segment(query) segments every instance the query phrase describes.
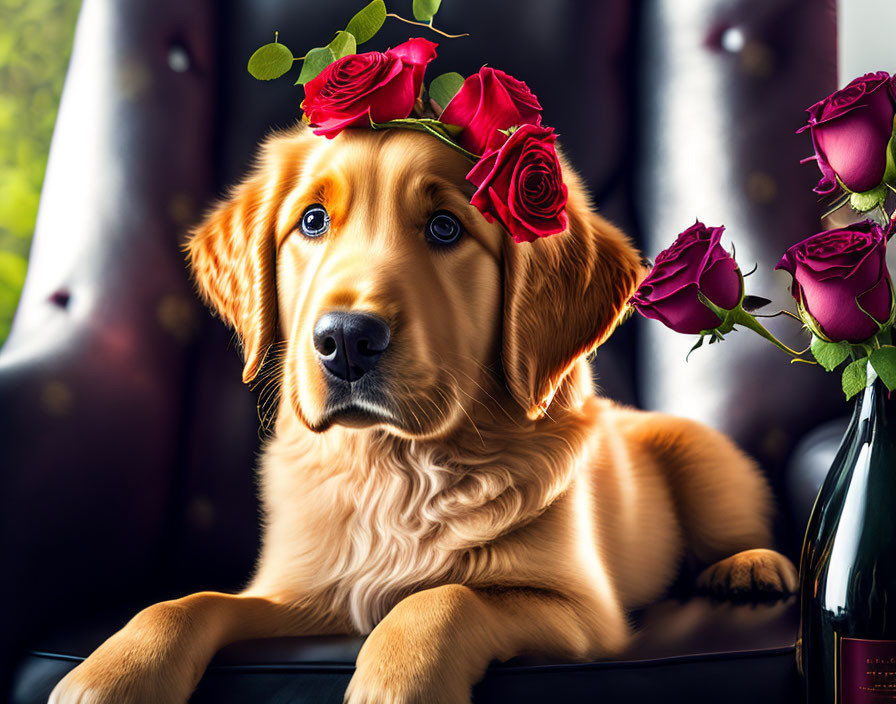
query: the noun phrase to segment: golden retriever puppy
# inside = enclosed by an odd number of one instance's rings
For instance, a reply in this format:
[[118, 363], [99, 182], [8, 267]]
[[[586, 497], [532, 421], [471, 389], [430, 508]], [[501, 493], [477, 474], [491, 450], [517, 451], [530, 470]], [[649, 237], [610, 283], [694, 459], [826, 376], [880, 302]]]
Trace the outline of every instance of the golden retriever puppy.
[[350, 702], [465, 702], [490, 661], [533, 651], [579, 660], [619, 655], [631, 638], [626, 611], [659, 597], [673, 579], [686, 553], [708, 565], [700, 583], [715, 593], [794, 590], [794, 566], [769, 547], [770, 492], [754, 464], [721, 434], [692, 421], [623, 408], [595, 396], [586, 357], [612, 330], [643, 273], [639, 256], [621, 233], [593, 212], [578, 177], [566, 166], [569, 231], [529, 244], [517, 244], [470, 205], [469, 161], [429, 136], [405, 130], [349, 130], [328, 141], [299, 126], [266, 142], [257, 169], [195, 231], [187, 247], [201, 293], [243, 340], [246, 382], [267, 368], [281, 386], [274, 429], [259, 464], [265, 517], [263, 545], [254, 578], [242, 594], [201, 593], [146, 608], [65, 678], [50, 697], [53, 704], [186, 702], [214, 653], [228, 642], [259, 637], [343, 633], [368, 634], [345, 698]]

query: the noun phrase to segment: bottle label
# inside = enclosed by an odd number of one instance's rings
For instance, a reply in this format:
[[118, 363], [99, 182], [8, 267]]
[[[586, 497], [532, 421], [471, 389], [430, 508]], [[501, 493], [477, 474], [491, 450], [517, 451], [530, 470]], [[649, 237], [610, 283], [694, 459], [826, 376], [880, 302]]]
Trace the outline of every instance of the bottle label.
[[896, 641], [868, 640], [840, 637], [838, 704], [896, 704]]

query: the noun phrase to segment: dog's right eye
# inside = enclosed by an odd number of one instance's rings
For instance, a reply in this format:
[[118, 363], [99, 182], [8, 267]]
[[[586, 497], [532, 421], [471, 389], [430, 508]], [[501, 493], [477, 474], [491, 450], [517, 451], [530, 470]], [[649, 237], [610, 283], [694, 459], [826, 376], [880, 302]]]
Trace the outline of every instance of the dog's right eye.
[[447, 211], [437, 211], [428, 221], [425, 234], [428, 241], [434, 244], [445, 246], [453, 244], [459, 240], [463, 233], [463, 228], [457, 217]]
[[305, 236], [312, 238], [317, 238], [326, 234], [330, 226], [330, 217], [325, 207], [319, 204], [308, 206], [303, 214], [300, 221], [300, 229]]

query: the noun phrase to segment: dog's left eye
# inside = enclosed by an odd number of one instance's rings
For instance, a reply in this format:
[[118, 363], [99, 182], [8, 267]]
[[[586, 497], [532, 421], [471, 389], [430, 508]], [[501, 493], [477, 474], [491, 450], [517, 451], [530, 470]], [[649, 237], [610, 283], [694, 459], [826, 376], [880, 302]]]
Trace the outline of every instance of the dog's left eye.
[[463, 228], [457, 217], [447, 211], [439, 211], [431, 216], [426, 226], [425, 235], [427, 240], [433, 244], [442, 245], [449, 245], [454, 243], [459, 240], [463, 233]]
[[304, 212], [300, 221], [300, 228], [304, 235], [308, 237], [315, 238], [323, 236], [329, 230], [330, 224], [330, 217], [325, 207], [319, 204], [308, 206]]

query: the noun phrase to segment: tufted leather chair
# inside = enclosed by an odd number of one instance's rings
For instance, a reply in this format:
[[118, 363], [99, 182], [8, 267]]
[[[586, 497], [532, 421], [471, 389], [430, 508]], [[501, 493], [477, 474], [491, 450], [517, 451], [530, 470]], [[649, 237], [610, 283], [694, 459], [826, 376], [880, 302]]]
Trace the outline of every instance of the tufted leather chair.
[[[0, 583], [0, 689], [15, 703], [43, 702], [57, 680], [96, 645], [146, 604], [199, 589], [238, 589], [250, 572], [257, 540], [253, 463], [259, 442], [255, 396], [240, 384], [240, 365], [231, 334], [194, 299], [179, 246], [210, 200], [239, 178], [263, 135], [298, 118], [301, 91], [286, 80], [259, 84], [245, 73], [246, 58], [276, 31], [295, 50], [316, 45], [346, 21], [359, 2], [258, 0], [84, 0], [50, 157], [28, 276], [11, 335], [0, 354], [0, 546], [4, 575]], [[469, 74], [487, 62], [528, 80], [603, 212], [631, 233], [651, 257], [697, 217], [728, 225], [742, 263], [757, 261], [756, 290], [783, 290], [770, 271], [780, 252], [817, 225], [812, 168], [797, 165], [810, 146], [793, 135], [805, 107], [835, 88], [835, 20], [833, 0], [497, 0], [450, 0], [438, 15], [439, 24], [472, 37], [440, 43], [440, 65]], [[582, 701], [793, 702], [799, 691], [792, 646], [796, 627], [794, 603], [731, 606], [683, 595], [637, 614], [642, 636], [621, 661], [584, 664], [517, 662], [493, 667], [475, 693], [475, 701]], [[623, 327], [598, 354], [595, 373], [604, 392], [623, 401], [697, 417], [731, 434], [762, 463], [780, 497], [782, 546], [793, 555], [806, 516], [788, 507], [784, 468], [805, 433], [842, 413], [842, 404], [815, 371], [789, 367], [776, 350], [748, 339], [683, 358], [688, 341], [636, 321]], [[245, 642], [221, 652], [193, 699], [197, 702], [340, 702], [360, 639], [304, 639]], [[408, 28], [391, 20], [377, 42], [394, 44], [408, 37]]]

